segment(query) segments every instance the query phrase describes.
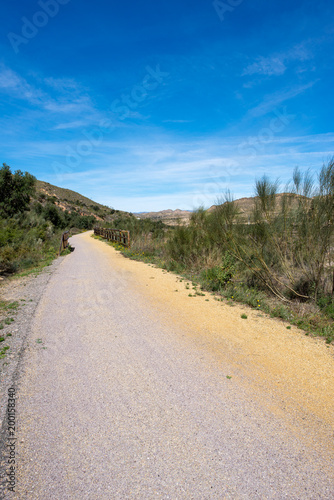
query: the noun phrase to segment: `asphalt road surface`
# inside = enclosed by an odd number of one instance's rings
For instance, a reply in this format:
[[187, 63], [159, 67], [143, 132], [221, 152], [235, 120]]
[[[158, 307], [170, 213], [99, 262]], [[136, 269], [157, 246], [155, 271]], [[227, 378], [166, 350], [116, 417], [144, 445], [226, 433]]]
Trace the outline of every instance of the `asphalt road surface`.
[[[53, 500], [162, 499], [334, 499], [333, 429], [330, 412], [324, 421], [297, 398], [298, 380], [291, 381], [291, 399], [287, 395], [283, 404], [276, 403], [274, 389], [270, 391], [266, 385], [266, 369], [262, 368], [263, 378], [255, 376], [250, 358], [237, 365], [235, 358], [242, 359], [243, 346], [238, 349], [224, 338], [224, 320], [220, 320], [219, 330], [220, 340], [201, 337], [200, 331], [209, 327], [198, 307], [208, 307], [208, 316], [218, 306], [202, 297], [188, 298], [183, 284], [178, 294], [168, 288], [172, 278], [165, 282], [163, 272], [139, 263], [127, 260], [103, 242], [95, 240], [87, 233], [71, 238], [75, 251], [65, 258], [52, 276], [35, 314], [17, 385], [17, 469], [15, 494], [7, 490], [6, 498]], [[187, 299], [194, 312], [182, 316], [177, 306]], [[147, 280], [135, 269], [144, 269]], [[235, 311], [239, 324], [247, 326]]]

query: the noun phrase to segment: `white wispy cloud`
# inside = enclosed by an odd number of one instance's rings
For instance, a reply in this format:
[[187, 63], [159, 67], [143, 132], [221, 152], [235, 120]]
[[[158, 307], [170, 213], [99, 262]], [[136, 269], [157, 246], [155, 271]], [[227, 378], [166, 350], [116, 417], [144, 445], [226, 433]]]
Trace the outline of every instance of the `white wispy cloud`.
[[319, 80], [315, 80], [303, 85], [292, 86], [292, 88], [287, 88], [271, 94], [265, 96], [260, 104], [250, 109], [247, 113], [246, 117], [258, 117], [266, 114], [269, 112], [271, 112], [280, 105], [313, 87], [317, 82]]
[[21, 83], [21, 81], [19, 77], [11, 70], [1, 65], [0, 68], [0, 88], [9, 90], [10, 89], [15, 89], [19, 87]]
[[85, 120], [78, 120], [76, 121], [60, 123], [54, 127], [54, 130], [65, 130], [79, 128], [83, 127], [87, 125], [87, 121]]
[[[77, 166], [63, 172], [60, 178], [50, 169], [43, 175], [43, 180], [80, 192], [99, 202], [121, 209], [133, 211], [158, 210], [169, 208], [179, 208], [191, 210], [201, 205], [208, 207], [215, 203], [229, 188], [236, 197], [253, 195], [255, 179], [265, 174], [275, 178], [279, 175], [283, 186], [290, 179], [294, 166], [299, 166], [303, 169], [310, 168], [317, 172], [333, 153], [334, 133], [314, 136], [273, 137], [270, 143], [262, 144], [251, 156], [238, 151], [238, 145], [242, 139], [234, 137], [226, 138], [223, 143], [218, 137], [205, 138], [188, 141], [166, 138], [157, 144], [150, 140], [117, 142], [109, 141], [104, 142], [99, 149]], [[59, 151], [59, 144], [55, 144], [54, 149]], [[60, 155], [59, 161], [65, 161]]]
[[22, 100], [27, 101], [31, 104], [39, 106], [43, 105], [43, 103], [47, 96], [44, 92], [37, 88], [29, 84], [26, 79], [25, 79], [15, 72], [9, 68], [2, 64], [0, 67], [0, 91], [9, 95], [12, 97]]
[[299, 44], [284, 52], [274, 54], [266, 57], [262, 56], [257, 57], [255, 61], [248, 65], [242, 72], [242, 76], [262, 75], [267, 76], [278, 76], [284, 74], [290, 63], [298, 61], [299, 62], [303, 62], [313, 57], [310, 50], [308, 50], [304, 44]]
[[89, 100], [83, 97], [84, 98], [74, 99], [72, 101], [68, 101], [64, 99], [58, 100], [54, 99], [50, 99], [44, 102], [43, 106], [45, 110], [55, 113], [68, 114], [77, 114], [87, 112], [92, 110]]
[[246, 67], [242, 74], [243, 76], [247, 75], [250, 76], [256, 74], [267, 75], [265, 76], [280, 75], [286, 72], [286, 66], [281, 58], [277, 57], [259, 57], [256, 62], [253, 63]]
[[76, 114], [94, 112], [94, 108], [88, 95], [72, 80], [47, 78], [43, 80], [37, 77], [37, 83], [33, 78], [29, 81], [16, 72], [2, 64], [0, 67], [0, 91], [18, 100], [23, 100], [31, 106], [36, 108], [54, 113], [65, 114]]
[[163, 123], [191, 123], [192, 121], [193, 120], [177, 119], [166, 119], [168, 120], [163, 120]]
[[61, 78], [47, 77], [45, 78], [44, 79], [44, 83], [49, 86], [61, 93], [64, 93], [83, 92], [83, 90], [82, 86], [77, 83], [74, 79], [66, 78]]

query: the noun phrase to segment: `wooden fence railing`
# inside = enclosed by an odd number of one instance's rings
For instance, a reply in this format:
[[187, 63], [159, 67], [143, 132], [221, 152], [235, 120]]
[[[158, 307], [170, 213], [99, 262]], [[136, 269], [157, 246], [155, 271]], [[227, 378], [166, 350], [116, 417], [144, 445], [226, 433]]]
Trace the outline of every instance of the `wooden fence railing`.
[[94, 227], [94, 234], [102, 237], [110, 241], [117, 242], [128, 248], [130, 247], [130, 233], [129, 231], [113, 229], [103, 228], [96, 227], [95, 229]]
[[68, 244], [69, 235], [69, 231], [67, 231], [63, 233], [61, 237], [61, 241], [60, 245], [59, 254], [60, 255], [62, 251], [68, 247], [69, 243]]

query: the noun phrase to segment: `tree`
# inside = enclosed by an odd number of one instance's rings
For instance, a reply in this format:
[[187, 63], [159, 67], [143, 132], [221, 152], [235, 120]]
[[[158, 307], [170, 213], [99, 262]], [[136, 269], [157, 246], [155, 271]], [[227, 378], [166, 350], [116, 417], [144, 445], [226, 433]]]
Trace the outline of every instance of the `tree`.
[[27, 209], [31, 197], [35, 190], [36, 178], [27, 172], [24, 173], [18, 170], [13, 173], [8, 165], [4, 163], [2, 168], [0, 170], [0, 216], [5, 217], [10, 217]]

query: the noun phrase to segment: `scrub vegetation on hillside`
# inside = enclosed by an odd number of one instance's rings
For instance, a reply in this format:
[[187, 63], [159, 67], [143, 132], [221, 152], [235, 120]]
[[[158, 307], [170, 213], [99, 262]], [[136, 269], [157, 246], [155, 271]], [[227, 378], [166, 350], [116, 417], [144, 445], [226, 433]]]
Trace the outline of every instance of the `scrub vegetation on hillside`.
[[56, 256], [59, 248], [60, 238], [63, 231], [72, 227], [78, 229], [91, 229], [96, 221], [94, 216], [82, 216], [75, 211], [71, 212], [65, 211], [56, 205], [56, 198], [36, 190], [36, 178], [27, 172], [16, 171], [12, 172], [8, 165], [4, 164], [0, 171], [0, 274], [8, 274], [28, 269], [41, 264], [47, 264]]

